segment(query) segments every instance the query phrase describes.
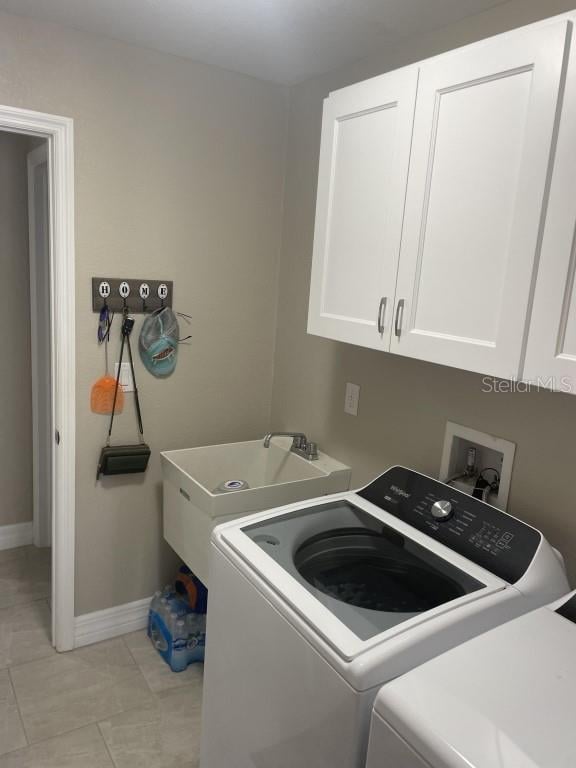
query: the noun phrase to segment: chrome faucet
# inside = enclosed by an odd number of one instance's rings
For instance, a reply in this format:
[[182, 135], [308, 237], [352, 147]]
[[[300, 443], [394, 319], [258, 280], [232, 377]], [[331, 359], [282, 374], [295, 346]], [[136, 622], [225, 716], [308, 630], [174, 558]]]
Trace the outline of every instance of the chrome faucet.
[[271, 432], [265, 436], [263, 444], [264, 448], [270, 448], [270, 443], [272, 438], [277, 436], [293, 438], [292, 444], [290, 450], [300, 456], [310, 461], [319, 459], [316, 443], [308, 440], [305, 434], [300, 432]]

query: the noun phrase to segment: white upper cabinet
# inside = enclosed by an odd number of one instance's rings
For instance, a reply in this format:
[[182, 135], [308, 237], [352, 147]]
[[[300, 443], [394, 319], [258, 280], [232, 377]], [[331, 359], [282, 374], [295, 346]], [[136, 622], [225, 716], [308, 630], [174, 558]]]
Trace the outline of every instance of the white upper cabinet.
[[575, 283], [576, 261], [576, 52], [572, 46], [552, 177], [549, 202], [541, 249], [540, 262], [536, 282], [523, 379], [562, 391], [576, 392], [576, 287]]
[[563, 63], [570, 25], [565, 20], [523, 30], [467, 47], [421, 64], [395, 305], [395, 328], [390, 351], [408, 356], [510, 379], [519, 376], [542, 215], [545, 208], [548, 172], [563, 74]]
[[308, 328], [309, 333], [369, 347], [388, 349], [402, 228], [402, 223], [418, 72], [416, 68], [406, 68], [336, 92], [325, 100], [323, 117]]
[[569, 14], [475, 44], [330, 94], [324, 106], [308, 328], [310, 333], [503, 378], [556, 379], [556, 388], [567, 388], [562, 377], [570, 377], [576, 393], [576, 56], [567, 57], [575, 16]]

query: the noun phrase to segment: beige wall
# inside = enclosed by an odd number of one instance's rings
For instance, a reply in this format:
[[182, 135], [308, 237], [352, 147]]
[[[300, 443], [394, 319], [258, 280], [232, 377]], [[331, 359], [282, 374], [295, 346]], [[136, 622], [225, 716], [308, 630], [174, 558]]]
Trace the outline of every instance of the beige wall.
[[0, 131], [0, 283], [2, 287], [1, 312], [4, 339], [0, 374], [0, 526], [26, 522], [32, 520], [32, 435], [31, 402], [30, 305], [28, 240], [27, 167], [28, 138]]
[[[0, 103], [73, 117], [75, 137], [77, 320], [77, 537], [76, 615], [146, 597], [167, 579], [177, 561], [161, 535], [160, 450], [264, 435], [269, 424], [282, 184], [286, 89], [222, 70], [56, 26], [0, 14]], [[107, 431], [107, 419], [89, 412], [89, 395], [92, 382], [103, 373], [104, 358], [96, 343], [96, 318], [91, 312], [90, 278], [94, 275], [173, 279], [176, 308], [192, 315], [191, 343], [181, 348], [177, 372], [167, 381], [154, 380], [137, 361], [145, 429], [153, 454], [147, 475], [95, 481], [96, 462]], [[119, 419], [116, 440], [134, 440], [137, 431], [131, 407]]]
[[[395, 46], [342, 72], [305, 82], [291, 89], [282, 254], [279, 282], [279, 306], [272, 416], [272, 428], [304, 429], [323, 449], [353, 466], [353, 482], [360, 486], [392, 463], [404, 463], [431, 474], [438, 474], [446, 420], [451, 420], [513, 440], [517, 445], [510, 500], [511, 512], [540, 527], [570, 560], [572, 576], [576, 579], [576, 494], [572, 485], [576, 460], [576, 396], [546, 393], [483, 394], [481, 376], [305, 335], [311, 261], [322, 100], [333, 89], [549, 15], [568, 10], [574, 2], [515, 0], [471, 19]], [[347, 380], [362, 385], [358, 418], [343, 414], [344, 387]]]

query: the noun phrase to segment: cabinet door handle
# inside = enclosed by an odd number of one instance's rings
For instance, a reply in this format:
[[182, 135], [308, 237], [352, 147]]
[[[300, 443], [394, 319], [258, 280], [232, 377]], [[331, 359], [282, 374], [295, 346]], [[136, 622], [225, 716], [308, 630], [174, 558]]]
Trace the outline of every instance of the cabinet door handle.
[[403, 312], [405, 300], [401, 298], [398, 302], [396, 311], [395, 322], [395, 328], [394, 330], [396, 337], [400, 338], [401, 332], [401, 321], [403, 318]]
[[382, 297], [379, 304], [378, 316], [377, 321], [378, 333], [383, 335], [385, 326], [384, 321], [386, 311], [387, 301], [387, 297]]

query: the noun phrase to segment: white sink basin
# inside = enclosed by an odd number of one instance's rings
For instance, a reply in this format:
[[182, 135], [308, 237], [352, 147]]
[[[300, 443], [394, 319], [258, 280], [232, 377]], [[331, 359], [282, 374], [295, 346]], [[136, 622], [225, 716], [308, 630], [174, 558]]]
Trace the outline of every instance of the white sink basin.
[[[269, 448], [264, 448], [262, 440], [201, 447], [163, 452], [161, 456], [163, 476], [164, 537], [176, 552], [199, 578], [208, 586], [208, 572], [210, 537], [213, 527], [219, 523], [250, 513], [306, 499], [348, 490], [350, 482], [351, 469], [319, 451], [319, 459], [311, 462], [290, 452], [291, 438], [275, 438]], [[215, 490], [227, 480], [245, 481], [249, 487], [242, 490], [223, 492]]]

